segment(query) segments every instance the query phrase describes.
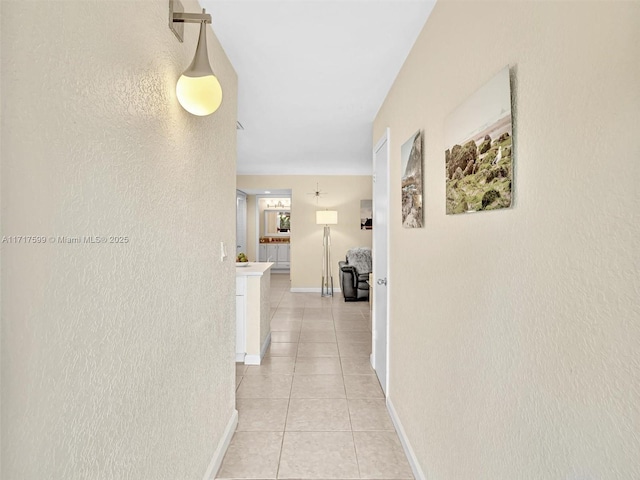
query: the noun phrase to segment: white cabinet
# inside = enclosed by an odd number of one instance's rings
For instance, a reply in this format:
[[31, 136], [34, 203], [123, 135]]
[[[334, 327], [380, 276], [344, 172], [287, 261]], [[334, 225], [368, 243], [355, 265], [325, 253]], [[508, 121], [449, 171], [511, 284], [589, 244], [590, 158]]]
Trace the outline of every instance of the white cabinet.
[[290, 269], [290, 244], [260, 244], [258, 256], [260, 262], [274, 262], [273, 269]]
[[271, 263], [254, 263], [246, 267], [236, 267], [236, 362], [243, 362], [248, 365], [260, 365], [263, 358], [270, 344], [270, 275]]
[[276, 254], [276, 268], [290, 268], [290, 245], [279, 245]]
[[[274, 244], [270, 244], [268, 245], [267, 246], [267, 261], [276, 263], [278, 248], [281, 245]], [[277, 268], [275, 264], [272, 268]]]

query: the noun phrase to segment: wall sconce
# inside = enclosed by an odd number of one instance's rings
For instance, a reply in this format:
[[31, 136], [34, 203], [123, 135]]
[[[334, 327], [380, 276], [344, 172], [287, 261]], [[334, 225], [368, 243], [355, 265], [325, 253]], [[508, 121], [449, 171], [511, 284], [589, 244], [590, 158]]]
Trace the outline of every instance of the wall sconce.
[[209, 61], [206, 38], [206, 25], [211, 23], [211, 17], [203, 8], [202, 13], [184, 13], [182, 3], [178, 0], [169, 0], [170, 13], [169, 26], [179, 40], [183, 41], [184, 23], [200, 23], [200, 31], [194, 58], [191, 64], [181, 75], [176, 86], [176, 94], [179, 102], [184, 109], [193, 115], [204, 116], [214, 113], [219, 107], [222, 101], [222, 90], [219, 82], [214, 74]]
[[277, 204], [275, 200], [275, 198], [273, 202], [267, 202], [266, 204], [266, 208], [290, 208], [291, 206], [291, 200], [289, 199], [278, 199]]

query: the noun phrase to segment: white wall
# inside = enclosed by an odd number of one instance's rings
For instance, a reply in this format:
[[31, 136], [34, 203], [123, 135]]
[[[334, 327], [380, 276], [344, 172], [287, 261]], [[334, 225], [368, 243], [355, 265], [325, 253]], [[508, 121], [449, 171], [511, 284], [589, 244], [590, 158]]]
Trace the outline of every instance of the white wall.
[[[187, 25], [185, 44], [180, 44], [169, 29], [167, 1], [89, 2], [2, 1], [2, 235], [83, 236], [129, 236], [128, 244], [2, 244], [2, 479], [152, 479], [202, 478], [234, 410], [234, 247], [236, 75], [217, 41], [209, 34], [210, 57], [225, 93], [222, 109], [211, 117], [197, 118], [184, 112], [175, 99], [175, 81], [192, 59], [198, 28]], [[222, 264], [218, 255], [220, 241], [228, 244], [231, 257]], [[197, 2], [186, 1], [187, 11], [199, 11]]]
[[[358, 246], [371, 246], [372, 236], [371, 231], [360, 230], [360, 199], [371, 199], [372, 191], [372, 177], [367, 175], [363, 176], [311, 176], [286, 175], [278, 176], [242, 175], [237, 177], [237, 188], [241, 190], [246, 189], [291, 189], [291, 258], [291, 288], [314, 289], [320, 291], [322, 275], [323, 235], [323, 227], [315, 224], [315, 211], [329, 209], [338, 211], [338, 225], [331, 226], [333, 278], [335, 288], [339, 287], [338, 268], [338, 261], [345, 257], [347, 249]], [[253, 226], [248, 229], [248, 242], [253, 244], [257, 241], [255, 227], [255, 200], [249, 203], [248, 224]], [[318, 184], [323, 194], [318, 201], [309, 193], [315, 191]], [[249, 258], [256, 258], [251, 256], [252, 252], [249, 248]]]
[[[401, 227], [400, 193], [391, 193], [390, 296], [391, 301], [390, 396], [427, 479], [640, 479], [640, 214], [640, 142], [640, 2], [464, 2], [440, 0], [436, 6], [375, 120], [373, 139], [376, 143], [388, 125], [391, 129], [391, 186], [400, 189], [400, 145], [419, 128], [425, 131], [425, 228], [411, 231]], [[448, 114], [508, 63], [515, 73], [515, 155], [514, 204], [512, 209], [446, 217], [443, 123]]]

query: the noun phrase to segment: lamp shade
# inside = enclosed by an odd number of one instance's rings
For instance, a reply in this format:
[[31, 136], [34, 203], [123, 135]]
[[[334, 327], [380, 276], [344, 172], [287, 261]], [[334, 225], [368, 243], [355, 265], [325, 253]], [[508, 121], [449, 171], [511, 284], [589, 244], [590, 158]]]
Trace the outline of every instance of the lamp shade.
[[321, 225], [332, 225], [338, 223], [338, 211], [333, 211], [326, 210], [322, 211], [316, 211], [316, 224]]
[[214, 74], [209, 62], [206, 38], [206, 23], [202, 21], [198, 41], [194, 58], [191, 64], [178, 80], [176, 87], [176, 95], [182, 107], [190, 113], [199, 116], [205, 116], [214, 113], [219, 107], [222, 101], [222, 90], [219, 82]]

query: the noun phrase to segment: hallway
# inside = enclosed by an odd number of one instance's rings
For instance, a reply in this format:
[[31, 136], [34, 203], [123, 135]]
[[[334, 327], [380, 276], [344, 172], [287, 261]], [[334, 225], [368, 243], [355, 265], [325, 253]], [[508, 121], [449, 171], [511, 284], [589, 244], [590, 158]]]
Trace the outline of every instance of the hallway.
[[371, 339], [369, 302], [345, 303], [339, 292], [332, 298], [322, 298], [317, 293], [289, 293], [289, 275], [271, 274], [272, 338], [271, 347], [260, 366], [237, 365], [237, 409], [239, 413], [238, 427], [217, 477], [223, 479], [413, 479], [412, 473], [386, 408], [383, 394], [369, 361]]

